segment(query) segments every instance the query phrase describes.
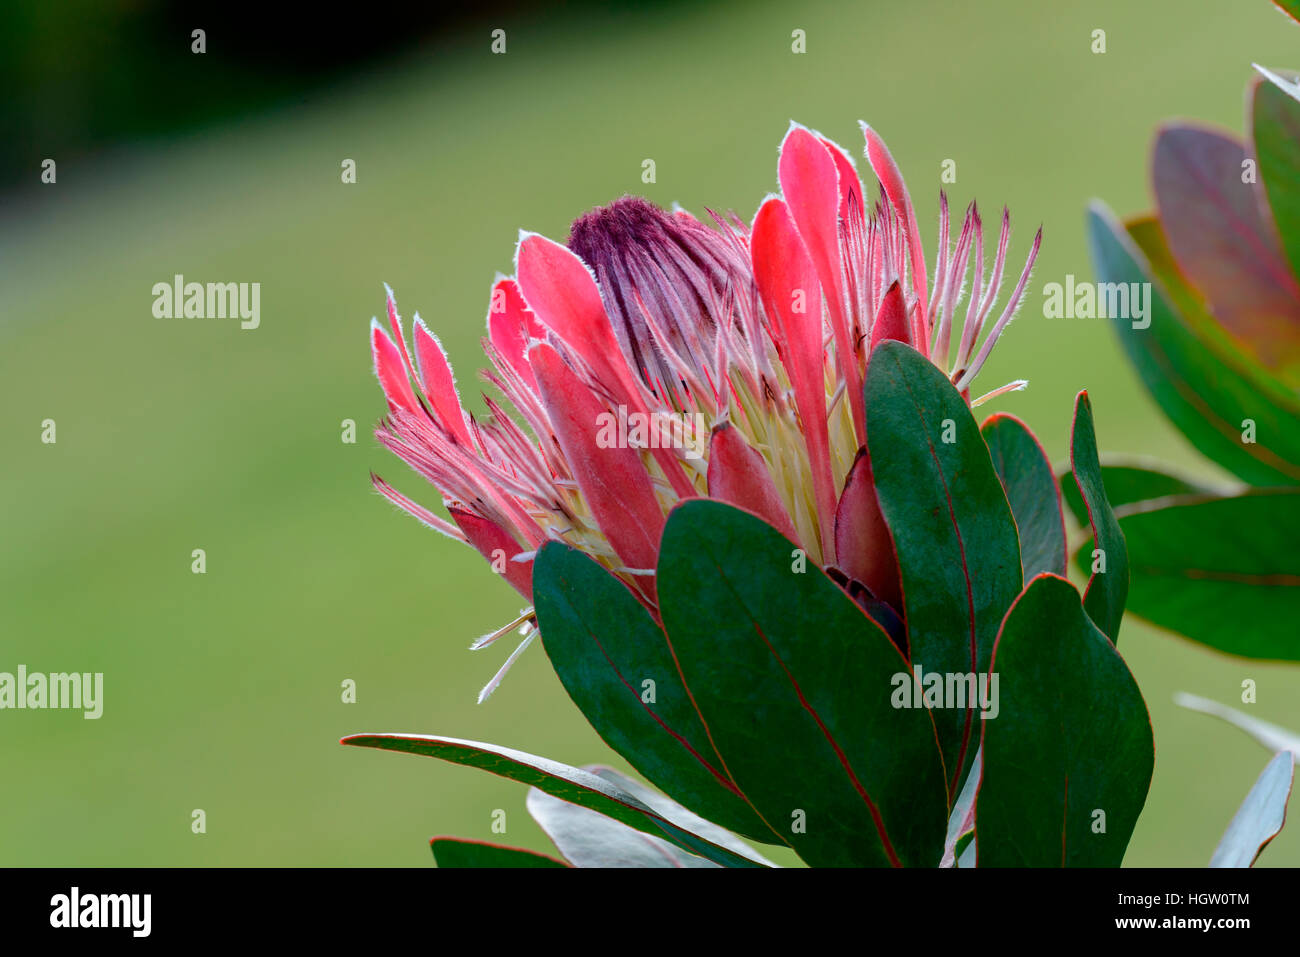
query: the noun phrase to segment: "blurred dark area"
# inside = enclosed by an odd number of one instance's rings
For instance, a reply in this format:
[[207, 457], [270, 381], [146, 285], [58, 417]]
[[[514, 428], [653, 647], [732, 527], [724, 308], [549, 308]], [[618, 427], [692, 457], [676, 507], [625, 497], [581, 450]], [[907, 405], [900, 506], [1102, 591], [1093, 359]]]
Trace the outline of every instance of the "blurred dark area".
[[[586, 12], [649, 4], [504, 0], [470, 3], [369, 1], [359, 4], [286, 5], [282, 7], [245, 0], [172, 2], [157, 0], [3, 0], [0, 11], [0, 190], [38, 181], [43, 158], [73, 159], [123, 140], [179, 132], [297, 98], [345, 74], [369, 67], [445, 35], [468, 30], [474, 24]], [[205, 53], [192, 52], [195, 29], [204, 30]]]

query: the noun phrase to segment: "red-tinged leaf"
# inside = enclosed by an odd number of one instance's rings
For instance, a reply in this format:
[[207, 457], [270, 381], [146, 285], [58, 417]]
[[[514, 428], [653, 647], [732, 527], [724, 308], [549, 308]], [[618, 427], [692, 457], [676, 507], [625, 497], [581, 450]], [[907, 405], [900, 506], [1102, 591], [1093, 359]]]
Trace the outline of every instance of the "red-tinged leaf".
[[861, 123], [866, 143], [866, 155], [900, 221], [906, 226], [913, 287], [918, 302], [915, 312], [917, 325], [913, 330], [912, 341], [924, 349], [928, 347], [928, 339], [920, 325], [927, 310], [927, 270], [916, 215], [900, 170], [883, 140], [869, 125]]
[[[964, 399], [941, 370], [910, 346], [887, 340], [874, 349], [868, 365], [865, 388], [868, 444], [878, 500], [894, 541], [899, 564], [911, 662], [930, 673], [977, 674], [986, 671], [1000, 622], [1023, 585], [1017, 528], [987, 447]], [[968, 701], [965, 706], [933, 710], [948, 776], [950, 794], [954, 799], [978, 745], [978, 709]]]
[[1072, 472], [1086, 507], [1094, 541], [1085, 570], [1091, 573], [1082, 604], [1093, 621], [1113, 642], [1117, 642], [1129, 589], [1129, 563], [1125, 537], [1107, 497], [1097, 447], [1091, 405], [1086, 391], [1081, 391], [1076, 399], [1071, 445]]
[[525, 550], [511, 534], [492, 521], [455, 506], [448, 506], [448, 512], [469, 543], [484, 556], [498, 573], [528, 600], [532, 601], [532, 561], [524, 562], [513, 561], [514, 556]]
[[[834, 546], [833, 520], [836, 504], [829, 449], [824, 380], [823, 331], [821, 293], [815, 270], [783, 200], [772, 198], [763, 203], [755, 217], [751, 235], [751, 247], [756, 283], [775, 329], [784, 365], [789, 375], [809, 455], [821, 534], [822, 551], [828, 558]], [[803, 309], [796, 312], [796, 295]]]
[[601, 448], [597, 440], [603, 415], [610, 414], [605, 405], [584, 386], [549, 343], [535, 343], [527, 355], [537, 377], [541, 398], [553, 431], [573, 475], [602, 532], [629, 569], [650, 569], [655, 565], [664, 516], [640, 452], [632, 448]]
[[418, 316], [413, 331], [417, 369], [426, 397], [442, 425], [458, 440], [467, 446], [473, 447], [450, 365], [441, 344]]
[[391, 411], [400, 408], [417, 413], [422, 410], [411, 388], [405, 363], [396, 345], [378, 323], [374, 321], [371, 328], [372, 350], [375, 372], [387, 399]]
[[836, 565], [848, 576], [866, 585], [874, 597], [884, 601], [895, 609], [903, 609], [898, 566], [891, 537], [876, 496], [868, 453], [864, 448], [858, 454], [848, 474], [836, 513], [835, 532]]
[[1189, 126], [1163, 129], [1157, 138], [1153, 159], [1154, 188], [1165, 238], [1181, 273], [1203, 294], [1217, 320], [1268, 368], [1282, 368], [1300, 359], [1300, 291], [1280, 248], [1273, 223], [1264, 217], [1259, 184], [1243, 181], [1243, 164], [1248, 154], [1239, 142], [1222, 134]]
[[1046, 573], [1034, 579], [1016, 600], [1000, 629], [990, 668], [990, 688], [997, 677], [996, 712], [982, 722], [982, 772], [975, 807], [976, 856], [979, 867], [1119, 867], [1146, 799], [1155, 762], [1152, 729], [1145, 703], [1133, 677], [1120, 655], [1084, 612], [1076, 589], [1064, 579]]
[[710, 441], [707, 475], [709, 497], [732, 504], [752, 512], [771, 525], [793, 542], [799, 541], [793, 523], [762, 456], [747, 443], [739, 430], [725, 422], [714, 427]]
[[[838, 221], [841, 198], [836, 161], [831, 150], [816, 136], [805, 128], [793, 125], [782, 144], [778, 172], [784, 199], [813, 264], [829, 309], [839, 367], [850, 395], [859, 395], [861, 384], [842, 293], [843, 265], [841, 259]], [[862, 412], [859, 403], [851, 403], [859, 442], [864, 441]]]
[[536, 389], [535, 379], [526, 358], [526, 353], [529, 342], [534, 339], [542, 339], [545, 335], [545, 329], [526, 305], [515, 281], [508, 278], [502, 278], [494, 284], [491, 295], [488, 318], [489, 340], [505, 361], [531, 388]]
[[870, 346], [873, 350], [880, 341], [893, 340], [911, 344], [906, 306], [900, 282], [895, 279], [886, 292], [871, 328], [870, 337]]
[[[1127, 355], [1161, 409], [1199, 451], [1248, 482], [1258, 485], [1300, 484], [1300, 400], [1228, 340], [1177, 272], [1158, 224], [1149, 218], [1138, 219], [1125, 229], [1103, 205], [1094, 202], [1088, 216], [1090, 248], [1101, 281], [1115, 283], [1153, 283], [1149, 315], [1143, 323], [1120, 317], [1113, 324]], [[1254, 441], [1244, 441], [1243, 427], [1247, 418], [1257, 425]]]
[[592, 773], [525, 752], [487, 743], [430, 735], [384, 733], [365, 733], [346, 736], [340, 744], [435, 757], [452, 763], [481, 769], [508, 779], [535, 787], [548, 794], [601, 813], [645, 833], [666, 838], [677, 846], [727, 867], [759, 867], [751, 857], [738, 854], [691, 830], [692, 818], [665, 806], [651, 808], [631, 794]]
[[568, 868], [572, 865], [552, 857], [524, 849], [482, 841], [443, 836], [431, 838], [430, 846], [438, 868]]

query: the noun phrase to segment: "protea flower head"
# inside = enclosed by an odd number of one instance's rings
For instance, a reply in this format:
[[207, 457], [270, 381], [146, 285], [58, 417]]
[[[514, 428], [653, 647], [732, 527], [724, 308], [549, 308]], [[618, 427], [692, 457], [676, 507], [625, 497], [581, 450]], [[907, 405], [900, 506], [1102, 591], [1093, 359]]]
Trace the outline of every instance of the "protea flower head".
[[[1011, 226], [1005, 209], [989, 273], [980, 213], [972, 202], [953, 247], [947, 201], [941, 192], [939, 241], [930, 282], [915, 213], [899, 170], [880, 136], [863, 123], [867, 158], [881, 189], [871, 206], [850, 157], [832, 141], [794, 124], [781, 145], [778, 172], [781, 194], [765, 198], [751, 223], [709, 212], [709, 225], [682, 210], [666, 211], [630, 196], [579, 217], [565, 246], [533, 233], [520, 233], [514, 278], [498, 278], [492, 288], [484, 349], [493, 368], [481, 374], [515, 410], [486, 395], [486, 418], [465, 413], [444, 350], [417, 315], [407, 339], [390, 290], [387, 303], [390, 332], [372, 322], [373, 362], [390, 410], [376, 432], [379, 440], [441, 491], [449, 522], [373, 476], [377, 490], [423, 523], [477, 549], [529, 601], [532, 558], [547, 539], [568, 541], [620, 577], [652, 612], [656, 606], [654, 571], [662, 528], [675, 502], [704, 495], [746, 508], [774, 525], [853, 593], [901, 607], [893, 546], [877, 504], [865, 447], [862, 383], [871, 348], [882, 339], [902, 340], [933, 360], [969, 399], [972, 383], [1021, 300], [1041, 238], [1040, 229], [1014, 290], [994, 317], [1003, 281]], [[480, 648], [519, 625], [531, 641], [529, 609], [519, 619], [474, 644]], [[975, 400], [1024, 386], [1019, 380]]]

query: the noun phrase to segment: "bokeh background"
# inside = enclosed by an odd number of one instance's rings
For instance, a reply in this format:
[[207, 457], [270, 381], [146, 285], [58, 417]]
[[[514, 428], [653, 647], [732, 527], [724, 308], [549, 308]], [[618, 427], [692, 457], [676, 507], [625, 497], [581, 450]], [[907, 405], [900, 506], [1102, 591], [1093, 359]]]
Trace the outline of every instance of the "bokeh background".
[[[1105, 451], [1154, 455], [1206, 478], [1214, 475], [1147, 400], [1102, 320], [1045, 320], [1041, 284], [1090, 274], [1082, 227], [1085, 202], [1098, 195], [1126, 215], [1148, 206], [1147, 152], [1161, 119], [1191, 116], [1241, 132], [1250, 62], [1300, 66], [1300, 37], [1265, 0], [800, 2], [508, 5], [409, 12], [382, 2], [302, 21], [241, 5], [51, 4], [6, 3], [0, 170], [0, 522], [0, 670], [104, 671], [104, 717], [53, 711], [0, 712], [0, 865], [431, 865], [426, 839], [437, 832], [490, 839], [493, 810], [507, 811], [506, 843], [545, 849], [516, 783], [430, 760], [339, 747], [342, 733], [407, 729], [494, 741], [575, 764], [617, 760], [585, 724], [535, 646], [484, 706], [474, 699], [510, 648], [468, 652], [469, 640], [516, 615], [520, 601], [467, 549], [427, 531], [369, 490], [370, 468], [432, 506], [438, 497], [375, 444], [369, 429], [384, 407], [371, 373], [366, 330], [390, 282], [405, 316], [419, 310], [444, 341], [473, 408], [488, 290], [496, 271], [509, 272], [520, 226], [562, 239], [576, 214], [627, 193], [750, 214], [775, 183], [777, 147], [792, 117], [860, 152], [859, 118], [882, 131], [903, 168], [925, 224], [934, 223], [942, 160], [957, 161], [953, 202], [1012, 207], [1014, 260], [1042, 222], [1046, 237], [1027, 302], [982, 380], [990, 386], [1024, 375], [1031, 387], [998, 404], [1028, 420], [1062, 463], [1075, 391], [1090, 390]], [[1171, 703], [1180, 688], [1237, 705], [1243, 678], [1258, 682], [1257, 716], [1300, 728], [1300, 669], [1226, 658], [1129, 620], [1120, 646], [1146, 695], [1155, 728], [1156, 774], [1127, 863], [1201, 866], [1268, 756], [1238, 731]], [[261, 282], [261, 328], [242, 331], [234, 321], [154, 319], [151, 286], [178, 273], [199, 281]], [[1300, 865], [1300, 828], [1293, 825], [1263, 855], [1262, 865]], [[191, 29], [208, 28], [206, 55], [190, 54]], [[494, 28], [507, 30], [507, 54], [489, 52]], [[57, 160], [57, 183], [40, 183], [40, 162]], [[194, 548], [207, 550], [207, 574], [190, 573]], [[57, 445], [39, 441], [45, 418], [57, 420]], [[340, 183], [342, 160], [356, 160], [357, 183]], [[357, 421], [357, 443], [341, 442], [341, 420]], [[791, 53], [792, 30], [806, 30], [807, 53]], [[1091, 53], [1092, 30], [1106, 30], [1107, 53]], [[656, 160], [657, 183], [641, 183], [643, 159]], [[194, 808], [207, 812], [206, 834], [190, 832]], [[341, 702], [341, 681], [356, 681], [357, 703]], [[1224, 609], [1249, 628], [1250, 609]]]

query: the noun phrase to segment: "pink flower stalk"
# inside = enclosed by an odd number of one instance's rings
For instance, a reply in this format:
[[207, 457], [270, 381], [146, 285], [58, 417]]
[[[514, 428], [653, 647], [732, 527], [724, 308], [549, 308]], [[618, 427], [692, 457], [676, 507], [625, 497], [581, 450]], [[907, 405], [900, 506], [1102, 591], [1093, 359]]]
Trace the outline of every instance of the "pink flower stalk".
[[[898, 573], [891, 540], [877, 505], [865, 443], [862, 385], [871, 348], [884, 338], [905, 341], [931, 359], [969, 399], [969, 388], [1020, 303], [1041, 239], [1041, 228], [1013, 291], [995, 319], [1011, 229], [1005, 209], [990, 275], [979, 209], [972, 202], [952, 248], [946, 196], [940, 193], [940, 237], [930, 285], [916, 217], [899, 169], [880, 137], [863, 123], [868, 161], [881, 187], [871, 208], [852, 162], [842, 148], [811, 130], [793, 124], [781, 147], [777, 172], [782, 194], [763, 201], [751, 225], [710, 212], [711, 227], [683, 211], [666, 212], [639, 198], [626, 197], [576, 220], [566, 247], [533, 233], [520, 233], [515, 276], [493, 284], [483, 346], [493, 369], [482, 374], [514, 408], [517, 419], [488, 395], [484, 420], [464, 412], [445, 352], [417, 314], [408, 343], [390, 290], [387, 303], [391, 334], [372, 321], [373, 362], [390, 410], [375, 433], [381, 442], [439, 489], [451, 521], [444, 520], [373, 476], [376, 489], [422, 522], [477, 549], [530, 602], [532, 557], [549, 538], [569, 542], [621, 577], [647, 607], [656, 611], [654, 568], [666, 515], [679, 500], [704, 495], [748, 509], [777, 528], [849, 587], [900, 608]], [[530, 609], [520, 618], [474, 644], [481, 648], [520, 624], [531, 641]], [[1017, 380], [972, 403], [1025, 384]]]

